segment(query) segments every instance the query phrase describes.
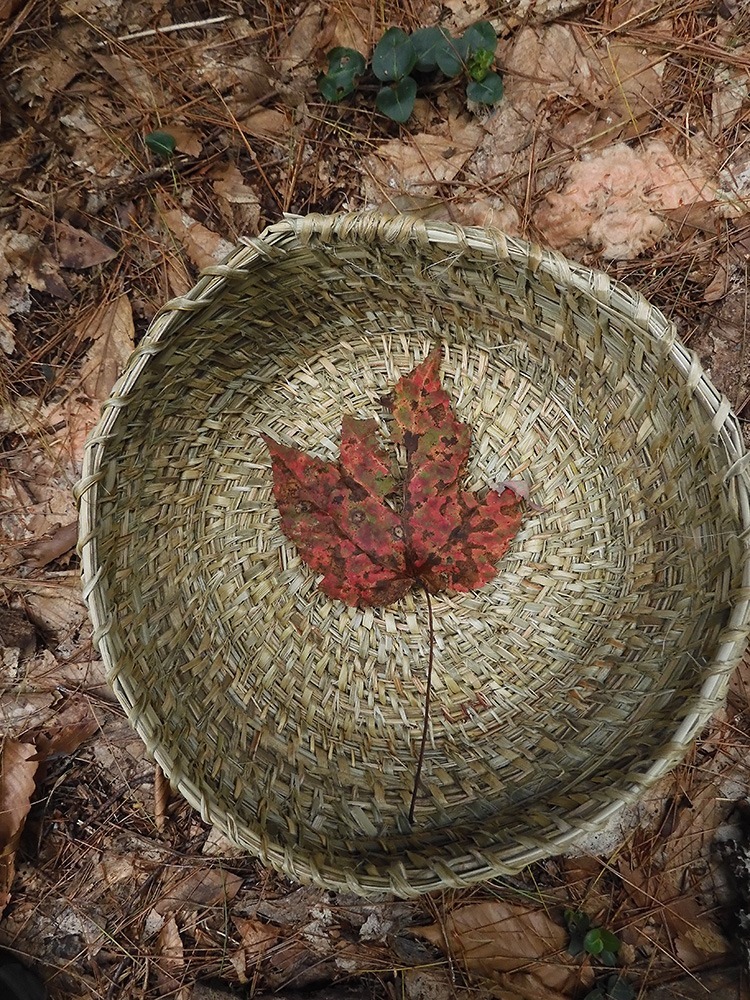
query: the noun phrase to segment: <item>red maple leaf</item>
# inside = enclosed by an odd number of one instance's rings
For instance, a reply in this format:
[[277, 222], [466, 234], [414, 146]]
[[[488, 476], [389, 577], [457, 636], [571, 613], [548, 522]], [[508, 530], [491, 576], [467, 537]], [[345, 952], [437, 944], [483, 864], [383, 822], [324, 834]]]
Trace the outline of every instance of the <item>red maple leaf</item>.
[[375, 421], [343, 417], [339, 463], [328, 462], [263, 437], [272, 457], [275, 496], [284, 534], [295, 543], [303, 560], [316, 572], [324, 575], [319, 587], [328, 596], [357, 606], [382, 606], [401, 599], [416, 582], [433, 594], [443, 590], [470, 591], [490, 582], [496, 574], [496, 566], [519, 529], [523, 514], [521, 498], [511, 489], [489, 490], [482, 498], [462, 487], [470, 450], [470, 428], [456, 419], [438, 376], [443, 350], [437, 347], [414, 370], [399, 380], [386, 402], [393, 415], [391, 437], [405, 448], [406, 468], [400, 484], [397, 472], [377, 437]]

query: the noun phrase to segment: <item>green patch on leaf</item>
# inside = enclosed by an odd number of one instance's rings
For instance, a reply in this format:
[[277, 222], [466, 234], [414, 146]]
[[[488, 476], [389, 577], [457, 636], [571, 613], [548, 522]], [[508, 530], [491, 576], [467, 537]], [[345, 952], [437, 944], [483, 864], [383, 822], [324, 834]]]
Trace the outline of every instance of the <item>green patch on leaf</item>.
[[375, 76], [383, 82], [398, 82], [408, 75], [416, 65], [417, 59], [417, 54], [411, 39], [401, 28], [393, 27], [387, 30], [375, 48], [372, 59], [372, 69]]
[[318, 88], [323, 97], [330, 102], [337, 103], [354, 91], [359, 77], [364, 73], [366, 66], [366, 61], [363, 55], [356, 50], [344, 47], [337, 47], [328, 52], [328, 61], [329, 67], [327, 73], [320, 75], [318, 79]]
[[462, 37], [464, 41], [468, 46], [468, 51], [470, 55], [483, 50], [489, 51], [494, 56], [497, 43], [497, 36], [494, 28], [488, 21], [480, 21], [466, 29]]
[[502, 79], [496, 72], [488, 72], [482, 80], [471, 80], [468, 84], [466, 90], [467, 98], [480, 104], [489, 105], [494, 105], [502, 98], [504, 90]]
[[451, 40], [449, 35], [443, 28], [435, 27], [418, 28], [412, 35], [411, 39], [417, 58], [414, 68], [420, 72], [434, 72], [438, 67], [438, 53], [443, 52], [450, 46]]
[[176, 147], [176, 139], [167, 131], [157, 130], [147, 134], [144, 141], [147, 147], [153, 153], [166, 159], [172, 156]]
[[412, 113], [416, 99], [417, 87], [416, 81], [411, 76], [406, 76], [390, 86], [382, 88], [376, 96], [376, 105], [379, 111], [394, 121], [401, 123], [406, 122]]
[[438, 67], [443, 74], [450, 78], [460, 75], [463, 71], [466, 65], [469, 53], [469, 43], [463, 38], [449, 38], [445, 47], [436, 51], [436, 60]]

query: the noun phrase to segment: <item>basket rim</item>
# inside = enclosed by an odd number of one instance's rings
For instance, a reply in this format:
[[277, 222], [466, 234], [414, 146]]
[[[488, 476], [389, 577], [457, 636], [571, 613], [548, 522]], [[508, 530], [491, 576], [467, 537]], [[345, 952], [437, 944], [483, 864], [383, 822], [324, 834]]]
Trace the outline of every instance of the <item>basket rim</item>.
[[[79, 542], [84, 597], [93, 625], [93, 641], [102, 656], [109, 680], [132, 725], [168, 778], [203, 818], [259, 856], [262, 862], [300, 881], [365, 894], [390, 890], [401, 896], [411, 896], [443, 886], [461, 887], [498, 875], [514, 872], [533, 862], [563, 852], [584, 835], [601, 830], [624, 805], [633, 802], [683, 758], [686, 750], [722, 701], [732, 672], [742, 655], [750, 633], [750, 455], [744, 445], [740, 425], [727, 399], [713, 386], [695, 354], [678, 341], [675, 325], [638, 292], [600, 272], [571, 261], [560, 254], [495, 230], [368, 212], [285, 217], [255, 237], [245, 239], [223, 262], [204, 269], [195, 285], [183, 296], [172, 299], [160, 309], [103, 406], [101, 416], [86, 443], [81, 479], [74, 490], [79, 506]], [[230, 277], [244, 275], [251, 267], [282, 261], [287, 252], [318, 239], [331, 248], [349, 243], [412, 243], [418, 246], [430, 245], [491, 260], [506, 259], [528, 276], [543, 274], [561, 288], [570, 287], [593, 299], [603, 310], [621, 316], [626, 305], [637, 333], [666, 353], [707, 414], [729, 460], [724, 482], [733, 481], [738, 500], [743, 556], [741, 587], [703, 682], [690, 710], [651, 765], [585, 822], [552, 827], [543, 836], [526, 838], [513, 854], [504, 847], [501, 858], [484, 849], [480, 866], [475, 853], [423, 868], [417, 876], [398, 861], [377, 875], [357, 874], [349, 867], [330, 864], [318, 866], [280, 846], [263, 844], [253, 830], [241, 826], [187, 776], [154, 737], [154, 720], [136, 710], [136, 694], [117, 666], [117, 655], [109, 636], [115, 616], [102, 584], [104, 568], [99, 559], [96, 515], [104, 454], [129, 406], [140, 377], [191, 314], [217, 299]]]

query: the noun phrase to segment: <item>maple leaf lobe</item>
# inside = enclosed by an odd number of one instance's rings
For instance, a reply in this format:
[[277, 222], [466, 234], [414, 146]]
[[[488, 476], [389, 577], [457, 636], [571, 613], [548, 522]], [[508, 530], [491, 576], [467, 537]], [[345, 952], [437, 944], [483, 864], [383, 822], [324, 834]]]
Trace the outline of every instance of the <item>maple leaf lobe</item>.
[[399, 380], [385, 403], [393, 415], [391, 437], [405, 448], [407, 464], [401, 487], [401, 509], [398, 513], [388, 502], [399, 490], [395, 468], [377, 437], [377, 421], [343, 417], [339, 463], [328, 462], [264, 438], [272, 459], [275, 496], [284, 534], [297, 545], [301, 558], [323, 577], [319, 587], [327, 596], [360, 606], [380, 606], [398, 601], [418, 581], [434, 594], [445, 589], [468, 592], [490, 582], [496, 574], [496, 565], [518, 531], [523, 515], [523, 502], [513, 489], [489, 490], [483, 498], [459, 485], [466, 473], [471, 443], [470, 427], [457, 419], [439, 377], [442, 349], [437, 347], [410, 373]]

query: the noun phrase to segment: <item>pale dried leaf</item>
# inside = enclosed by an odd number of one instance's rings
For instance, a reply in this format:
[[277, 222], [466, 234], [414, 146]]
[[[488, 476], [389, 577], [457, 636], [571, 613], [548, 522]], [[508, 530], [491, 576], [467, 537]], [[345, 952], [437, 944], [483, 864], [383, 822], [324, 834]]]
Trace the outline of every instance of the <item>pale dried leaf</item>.
[[240, 232], [246, 233], [257, 232], [260, 218], [260, 203], [255, 189], [246, 184], [242, 174], [236, 166], [232, 164], [226, 167], [218, 176], [213, 185], [216, 194], [219, 200], [219, 207], [226, 221]]
[[234, 249], [233, 245], [191, 217], [179, 208], [166, 210], [162, 217], [177, 241], [184, 249], [188, 257], [197, 268], [201, 269], [220, 262]]
[[[747, 103], [750, 92], [750, 79], [745, 68], [724, 66], [717, 69], [714, 75], [711, 110], [712, 114], [711, 125], [711, 135], [715, 139], [735, 124]], [[732, 57], [750, 59], [750, 44], [733, 50]]]
[[53, 715], [52, 706], [56, 698], [56, 694], [47, 692], [43, 693], [29, 693], [25, 694], [6, 692], [0, 700], [0, 733], [21, 733], [35, 724], [46, 723]]
[[94, 340], [81, 367], [81, 384], [84, 391], [92, 400], [105, 400], [123, 370], [134, 347], [134, 325], [131, 305], [127, 295], [122, 294], [109, 303], [78, 331], [81, 338]]
[[36, 749], [33, 744], [20, 742], [6, 737], [0, 751], [0, 914], [4, 910], [10, 898], [10, 890], [15, 870], [15, 854], [30, 806], [35, 787], [35, 779], [38, 763], [35, 759]]
[[47, 724], [35, 737], [35, 741], [40, 759], [59, 754], [69, 754], [75, 751], [99, 729], [99, 723], [92, 713], [88, 700], [80, 696], [73, 695], [67, 698], [51, 722]]
[[156, 939], [155, 950], [156, 957], [155, 963], [159, 972], [158, 978], [163, 989], [172, 990], [177, 990], [179, 986], [179, 978], [184, 972], [184, 947], [174, 915], [170, 913]]
[[[461, 961], [471, 972], [490, 978], [518, 971], [532, 975], [545, 990], [564, 991], [580, 983], [580, 961], [574, 961], [566, 952], [568, 937], [566, 929], [542, 909], [500, 900], [492, 900], [459, 908], [451, 912], [442, 923], [414, 929], [416, 933], [448, 951], [456, 959]], [[505, 984], [509, 986], [515, 981], [508, 979]]]
[[282, 137], [288, 137], [291, 126], [288, 115], [283, 111], [273, 108], [258, 110], [240, 122], [244, 133], [254, 137], [273, 140]]
[[304, 8], [299, 16], [295, 18], [293, 26], [289, 34], [282, 41], [279, 47], [279, 63], [281, 71], [287, 73], [300, 66], [307, 67], [313, 62], [312, 56], [321, 30], [322, 16], [320, 3], [310, 3]]
[[319, 36], [318, 46], [321, 51], [326, 52], [335, 47], [340, 46], [355, 49], [369, 59], [372, 50], [376, 27], [376, 18], [377, 14], [375, 6], [365, 0], [344, 0], [346, 2], [326, 5], [326, 20]]

